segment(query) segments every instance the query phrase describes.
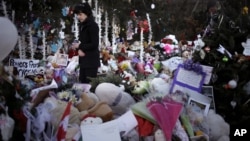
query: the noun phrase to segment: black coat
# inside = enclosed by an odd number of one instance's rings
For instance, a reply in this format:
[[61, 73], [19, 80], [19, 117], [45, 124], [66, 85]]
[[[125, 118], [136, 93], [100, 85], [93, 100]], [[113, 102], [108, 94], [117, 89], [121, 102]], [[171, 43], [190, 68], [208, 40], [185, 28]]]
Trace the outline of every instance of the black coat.
[[96, 68], [100, 66], [100, 61], [99, 42], [99, 28], [97, 24], [92, 17], [88, 17], [83, 23], [80, 23], [79, 30], [79, 39], [81, 43], [80, 42], [79, 49], [82, 50], [85, 54], [85, 56], [81, 57], [79, 57], [79, 66], [80, 64], [82, 68]]

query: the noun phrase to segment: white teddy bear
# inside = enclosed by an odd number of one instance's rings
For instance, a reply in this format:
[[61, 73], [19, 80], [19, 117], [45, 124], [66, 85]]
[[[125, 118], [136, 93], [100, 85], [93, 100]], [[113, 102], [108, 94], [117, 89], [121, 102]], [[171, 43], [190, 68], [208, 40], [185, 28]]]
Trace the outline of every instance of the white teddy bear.
[[90, 116], [85, 118], [81, 121], [81, 125], [91, 125], [102, 124], [103, 122], [101, 118], [99, 117], [92, 117]]
[[230, 133], [230, 127], [228, 123], [218, 114], [216, 114], [214, 110], [209, 110], [208, 115], [204, 118], [205, 124], [203, 124], [206, 129], [207, 129], [209, 138], [210, 141], [230, 141], [229, 135]]

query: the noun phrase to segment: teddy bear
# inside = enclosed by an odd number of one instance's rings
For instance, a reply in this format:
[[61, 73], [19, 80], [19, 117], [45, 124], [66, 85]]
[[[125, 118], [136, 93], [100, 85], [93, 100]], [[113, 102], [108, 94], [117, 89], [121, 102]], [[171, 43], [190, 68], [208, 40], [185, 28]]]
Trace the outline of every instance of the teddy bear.
[[161, 62], [163, 71], [167, 74], [171, 76], [172, 76], [174, 71], [178, 68], [178, 65], [183, 63], [183, 58], [178, 56], [173, 56], [175, 57], [172, 57], [169, 59], [162, 61]]
[[151, 93], [154, 94], [158, 94], [165, 95], [169, 94], [171, 85], [170, 80], [169, 81], [170, 77], [169, 76], [169, 79], [165, 79], [164, 79], [160, 77], [157, 77], [153, 78], [151, 81], [150, 79], [150, 84], [149, 88]]
[[229, 136], [230, 132], [230, 125], [218, 114], [214, 111], [215, 110], [210, 109], [206, 117], [204, 117], [204, 123], [202, 124], [204, 128], [208, 131], [209, 140], [212, 141], [228, 141], [230, 140]]
[[89, 114], [90, 115], [86, 115], [85, 118], [84, 116], [82, 122], [81, 120], [81, 125], [84, 126], [85, 125], [89, 125], [102, 124], [103, 122], [103, 120], [99, 117], [92, 116]]
[[[51, 96], [46, 98], [45, 97], [44, 104], [47, 105], [49, 114], [51, 115], [51, 119], [50, 121], [53, 126], [55, 131], [57, 131], [59, 127], [60, 122], [61, 121], [57, 119], [61, 119], [66, 108], [68, 104], [68, 102], [57, 99], [54, 97]], [[80, 125], [81, 121], [81, 120], [84, 116], [88, 114], [88, 112], [87, 111], [83, 111], [79, 112], [79, 110], [75, 107], [72, 104], [70, 110], [69, 120], [68, 124], [71, 125], [75, 125], [73, 124]]]
[[100, 101], [106, 102], [111, 108], [115, 116], [116, 115], [121, 115], [125, 113], [130, 107], [131, 105], [135, 104], [135, 101], [131, 95], [123, 90], [122, 88], [114, 84], [106, 82], [104, 82], [99, 84], [98, 84], [95, 90], [95, 94], [96, 94]]
[[120, 139], [119, 130], [118, 132], [118, 127], [116, 126], [116, 122], [113, 122], [111, 121], [107, 123], [103, 123], [102, 119], [100, 117], [96, 117], [91, 114], [84, 117], [84, 118], [81, 123], [81, 130], [82, 140], [86, 141], [90, 141], [111, 140], [117, 141]]
[[75, 104], [75, 106], [80, 112], [82, 111], [86, 111], [90, 114], [92, 114], [96, 116], [101, 118], [103, 121], [104, 122], [109, 121], [113, 119], [113, 112], [110, 106], [104, 101], [100, 101], [96, 95], [90, 92], [84, 92], [80, 95], [80, 99], [79, 102]]

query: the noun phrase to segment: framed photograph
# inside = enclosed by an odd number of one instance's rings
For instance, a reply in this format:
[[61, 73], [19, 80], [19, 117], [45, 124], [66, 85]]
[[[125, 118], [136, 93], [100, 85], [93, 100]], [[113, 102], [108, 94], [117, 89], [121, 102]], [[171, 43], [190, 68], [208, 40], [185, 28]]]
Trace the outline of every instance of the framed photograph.
[[201, 92], [203, 95], [208, 97], [212, 99], [211, 100], [210, 109], [214, 109], [216, 112], [214, 97], [213, 86], [202, 86], [202, 88]]
[[198, 101], [198, 100], [191, 97], [190, 99], [189, 97], [188, 104], [197, 111], [201, 111], [201, 113], [204, 113], [202, 114], [207, 115], [208, 111], [209, 111], [210, 103], [202, 102], [203, 101]]
[[56, 57], [56, 64], [60, 65], [61, 66], [67, 66], [68, 62], [68, 55], [66, 54], [58, 54]]
[[186, 88], [185, 91], [185, 92], [188, 96], [189, 97], [187, 103], [189, 105], [191, 105], [191, 109], [192, 108], [196, 111], [198, 111], [202, 112], [205, 117], [207, 115], [210, 108], [211, 98], [204, 95], [200, 93]]

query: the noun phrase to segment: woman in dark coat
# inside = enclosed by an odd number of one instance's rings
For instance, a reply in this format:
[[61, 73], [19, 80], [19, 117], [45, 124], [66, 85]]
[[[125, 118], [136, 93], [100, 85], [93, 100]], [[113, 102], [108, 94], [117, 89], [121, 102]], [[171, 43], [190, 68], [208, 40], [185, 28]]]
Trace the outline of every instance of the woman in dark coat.
[[72, 47], [78, 50], [79, 59], [80, 73], [79, 79], [81, 83], [88, 83], [91, 81], [87, 78], [90, 77], [96, 77], [98, 72], [98, 68], [100, 67], [100, 62], [99, 41], [99, 28], [97, 24], [94, 20], [91, 7], [88, 3], [83, 3], [76, 5], [74, 9], [74, 13], [77, 14], [77, 17], [80, 23], [79, 24], [79, 43], [73, 43]]

